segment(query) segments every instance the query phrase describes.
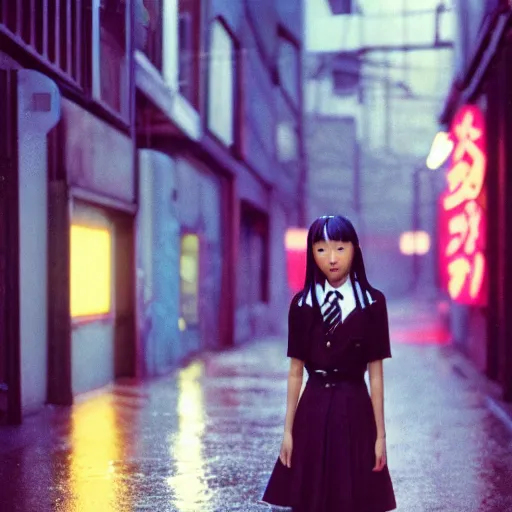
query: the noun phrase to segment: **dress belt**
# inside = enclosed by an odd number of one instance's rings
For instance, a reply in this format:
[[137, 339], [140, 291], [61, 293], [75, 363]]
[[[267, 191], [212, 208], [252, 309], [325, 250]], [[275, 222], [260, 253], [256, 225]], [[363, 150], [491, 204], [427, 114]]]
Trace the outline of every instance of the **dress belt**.
[[326, 387], [333, 387], [343, 382], [364, 383], [364, 374], [350, 374], [345, 371], [341, 371], [337, 369], [322, 370], [320, 369], [313, 369], [308, 371], [309, 379], [314, 383], [323, 385]]

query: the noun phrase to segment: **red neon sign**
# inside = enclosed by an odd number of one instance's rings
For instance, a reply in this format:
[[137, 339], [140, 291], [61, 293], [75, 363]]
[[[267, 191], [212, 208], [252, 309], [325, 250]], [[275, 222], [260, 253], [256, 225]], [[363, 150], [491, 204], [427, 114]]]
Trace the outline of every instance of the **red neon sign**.
[[307, 236], [308, 232], [306, 229], [290, 228], [286, 233], [285, 240], [285, 244], [287, 259], [287, 274], [289, 287], [294, 294], [303, 289], [304, 284], [304, 280], [307, 256]]
[[455, 144], [451, 159], [450, 167], [447, 173], [447, 190], [440, 196], [440, 266], [442, 282], [453, 300], [461, 303], [486, 305], [486, 261], [485, 252], [486, 230], [486, 200], [485, 179], [487, 159], [486, 148], [485, 119], [481, 111], [475, 105], [463, 106], [454, 118], [450, 134]]

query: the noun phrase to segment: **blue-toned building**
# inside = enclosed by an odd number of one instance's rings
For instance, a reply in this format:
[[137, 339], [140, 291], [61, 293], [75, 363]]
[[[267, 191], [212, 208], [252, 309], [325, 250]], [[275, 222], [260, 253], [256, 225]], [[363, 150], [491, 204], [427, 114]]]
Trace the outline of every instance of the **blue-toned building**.
[[284, 238], [286, 228], [304, 223], [305, 160], [303, 156], [302, 90], [303, 20], [302, 3], [285, 1], [151, 0], [49, 0], [44, 3], [16, 0], [0, 6], [0, 177], [0, 417], [14, 424], [46, 403], [70, 405], [76, 396], [119, 380], [161, 375], [198, 351], [220, 349], [282, 329], [288, 298]]
[[162, 373], [179, 358], [201, 349], [223, 348], [280, 329], [286, 313], [282, 305], [288, 302], [284, 246], [285, 228], [303, 223], [303, 186], [306, 169], [303, 154], [302, 97], [303, 12], [301, 2], [250, 1], [246, 2], [189, 0], [144, 2], [142, 18], [146, 21], [135, 56], [138, 161], [140, 174], [137, 275], [140, 346], [145, 355], [147, 373]]

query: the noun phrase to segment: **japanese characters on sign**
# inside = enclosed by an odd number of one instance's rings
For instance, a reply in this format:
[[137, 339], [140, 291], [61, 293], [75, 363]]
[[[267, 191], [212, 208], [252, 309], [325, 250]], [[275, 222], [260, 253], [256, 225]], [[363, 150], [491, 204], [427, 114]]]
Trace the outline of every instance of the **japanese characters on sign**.
[[485, 120], [482, 112], [474, 105], [461, 107], [452, 124], [451, 137], [455, 143], [447, 176], [447, 189], [440, 197], [440, 264], [442, 280], [452, 299], [460, 303], [484, 305], [486, 301], [485, 285], [486, 271], [485, 243], [486, 237], [486, 200], [485, 179], [487, 158], [486, 153]]

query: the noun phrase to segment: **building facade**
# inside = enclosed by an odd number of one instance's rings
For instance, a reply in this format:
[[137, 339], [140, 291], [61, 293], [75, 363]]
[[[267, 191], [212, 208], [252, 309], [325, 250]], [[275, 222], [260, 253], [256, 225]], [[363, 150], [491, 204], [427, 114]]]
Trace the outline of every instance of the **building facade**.
[[[417, 292], [425, 296], [437, 296], [436, 275], [437, 263], [433, 248], [436, 235], [437, 193], [437, 176], [425, 167], [425, 155], [438, 126], [436, 113], [443, 100], [440, 92], [448, 89], [449, 83], [446, 73], [451, 61], [450, 33], [441, 30], [437, 37], [434, 28], [438, 17], [434, 8], [417, 11], [412, 4], [404, 9], [377, 1], [367, 0], [356, 8], [356, 2], [330, 0], [331, 16], [315, 14], [316, 3], [311, 2], [308, 22], [310, 50], [307, 57], [305, 94], [307, 141], [310, 172], [308, 176], [309, 184], [308, 221], [325, 214], [342, 213], [352, 219], [359, 234], [370, 281], [385, 292], [387, 296], [399, 298]], [[426, 233], [431, 243], [415, 253], [402, 241], [415, 232]], [[391, 22], [401, 30], [388, 30]]]
[[140, 37], [135, 57], [136, 69], [137, 144], [140, 179], [137, 273], [139, 284], [138, 304], [141, 347], [147, 358], [147, 373], [158, 374], [179, 358], [199, 350], [230, 346], [272, 331], [280, 330], [288, 296], [284, 250], [284, 236], [287, 227], [303, 223], [304, 176], [302, 106], [302, 3], [279, 2], [167, 1], [141, 3]]
[[288, 298], [284, 246], [285, 228], [302, 223], [301, 185], [304, 181], [302, 109], [302, 11], [300, 3], [271, 2], [263, 12], [260, 3], [181, 0], [47, 1], [44, 9], [21, 0], [1, 4], [0, 13], [1, 163], [0, 280], [0, 415], [14, 424], [46, 403], [70, 405], [76, 395], [102, 387], [118, 379], [160, 375], [197, 351], [227, 347], [279, 329]]
[[[473, 266], [465, 281], [473, 285], [481, 275], [482, 297], [474, 295], [469, 300], [463, 295], [465, 282], [455, 287], [453, 281], [459, 272], [452, 273], [452, 311], [452, 324], [455, 341], [481, 371], [500, 386], [505, 400], [512, 401], [512, 323], [508, 314], [512, 304], [511, 229], [512, 223], [510, 197], [512, 154], [510, 140], [512, 116], [511, 103], [511, 52], [512, 16], [510, 2], [495, 0], [483, 1], [457, 2], [458, 18], [457, 48], [453, 83], [439, 120], [447, 129], [456, 124], [463, 112], [477, 112], [471, 116], [471, 130], [476, 127], [477, 131], [465, 132], [463, 143], [468, 147], [478, 148], [481, 165], [473, 156], [469, 161], [467, 178], [472, 181], [472, 190], [478, 189], [480, 195], [473, 194], [479, 215], [475, 230], [483, 240], [479, 265]], [[459, 157], [455, 156], [451, 166], [455, 166]], [[482, 119], [477, 127], [479, 115]]]
[[103, 386], [120, 377], [135, 375], [136, 357], [134, 278], [132, 271], [134, 224], [137, 203], [133, 143], [134, 109], [130, 99], [135, 96], [131, 64], [131, 9], [125, 2], [53, 2], [32, 4], [22, 0], [2, 4], [0, 15], [0, 63], [7, 110], [2, 109], [2, 127], [6, 137], [3, 152], [8, 154], [8, 165], [2, 174], [7, 187], [3, 192], [2, 205], [9, 226], [2, 230], [3, 287], [1, 334], [3, 385], [3, 416], [14, 424], [46, 403], [70, 404], [76, 394]]

